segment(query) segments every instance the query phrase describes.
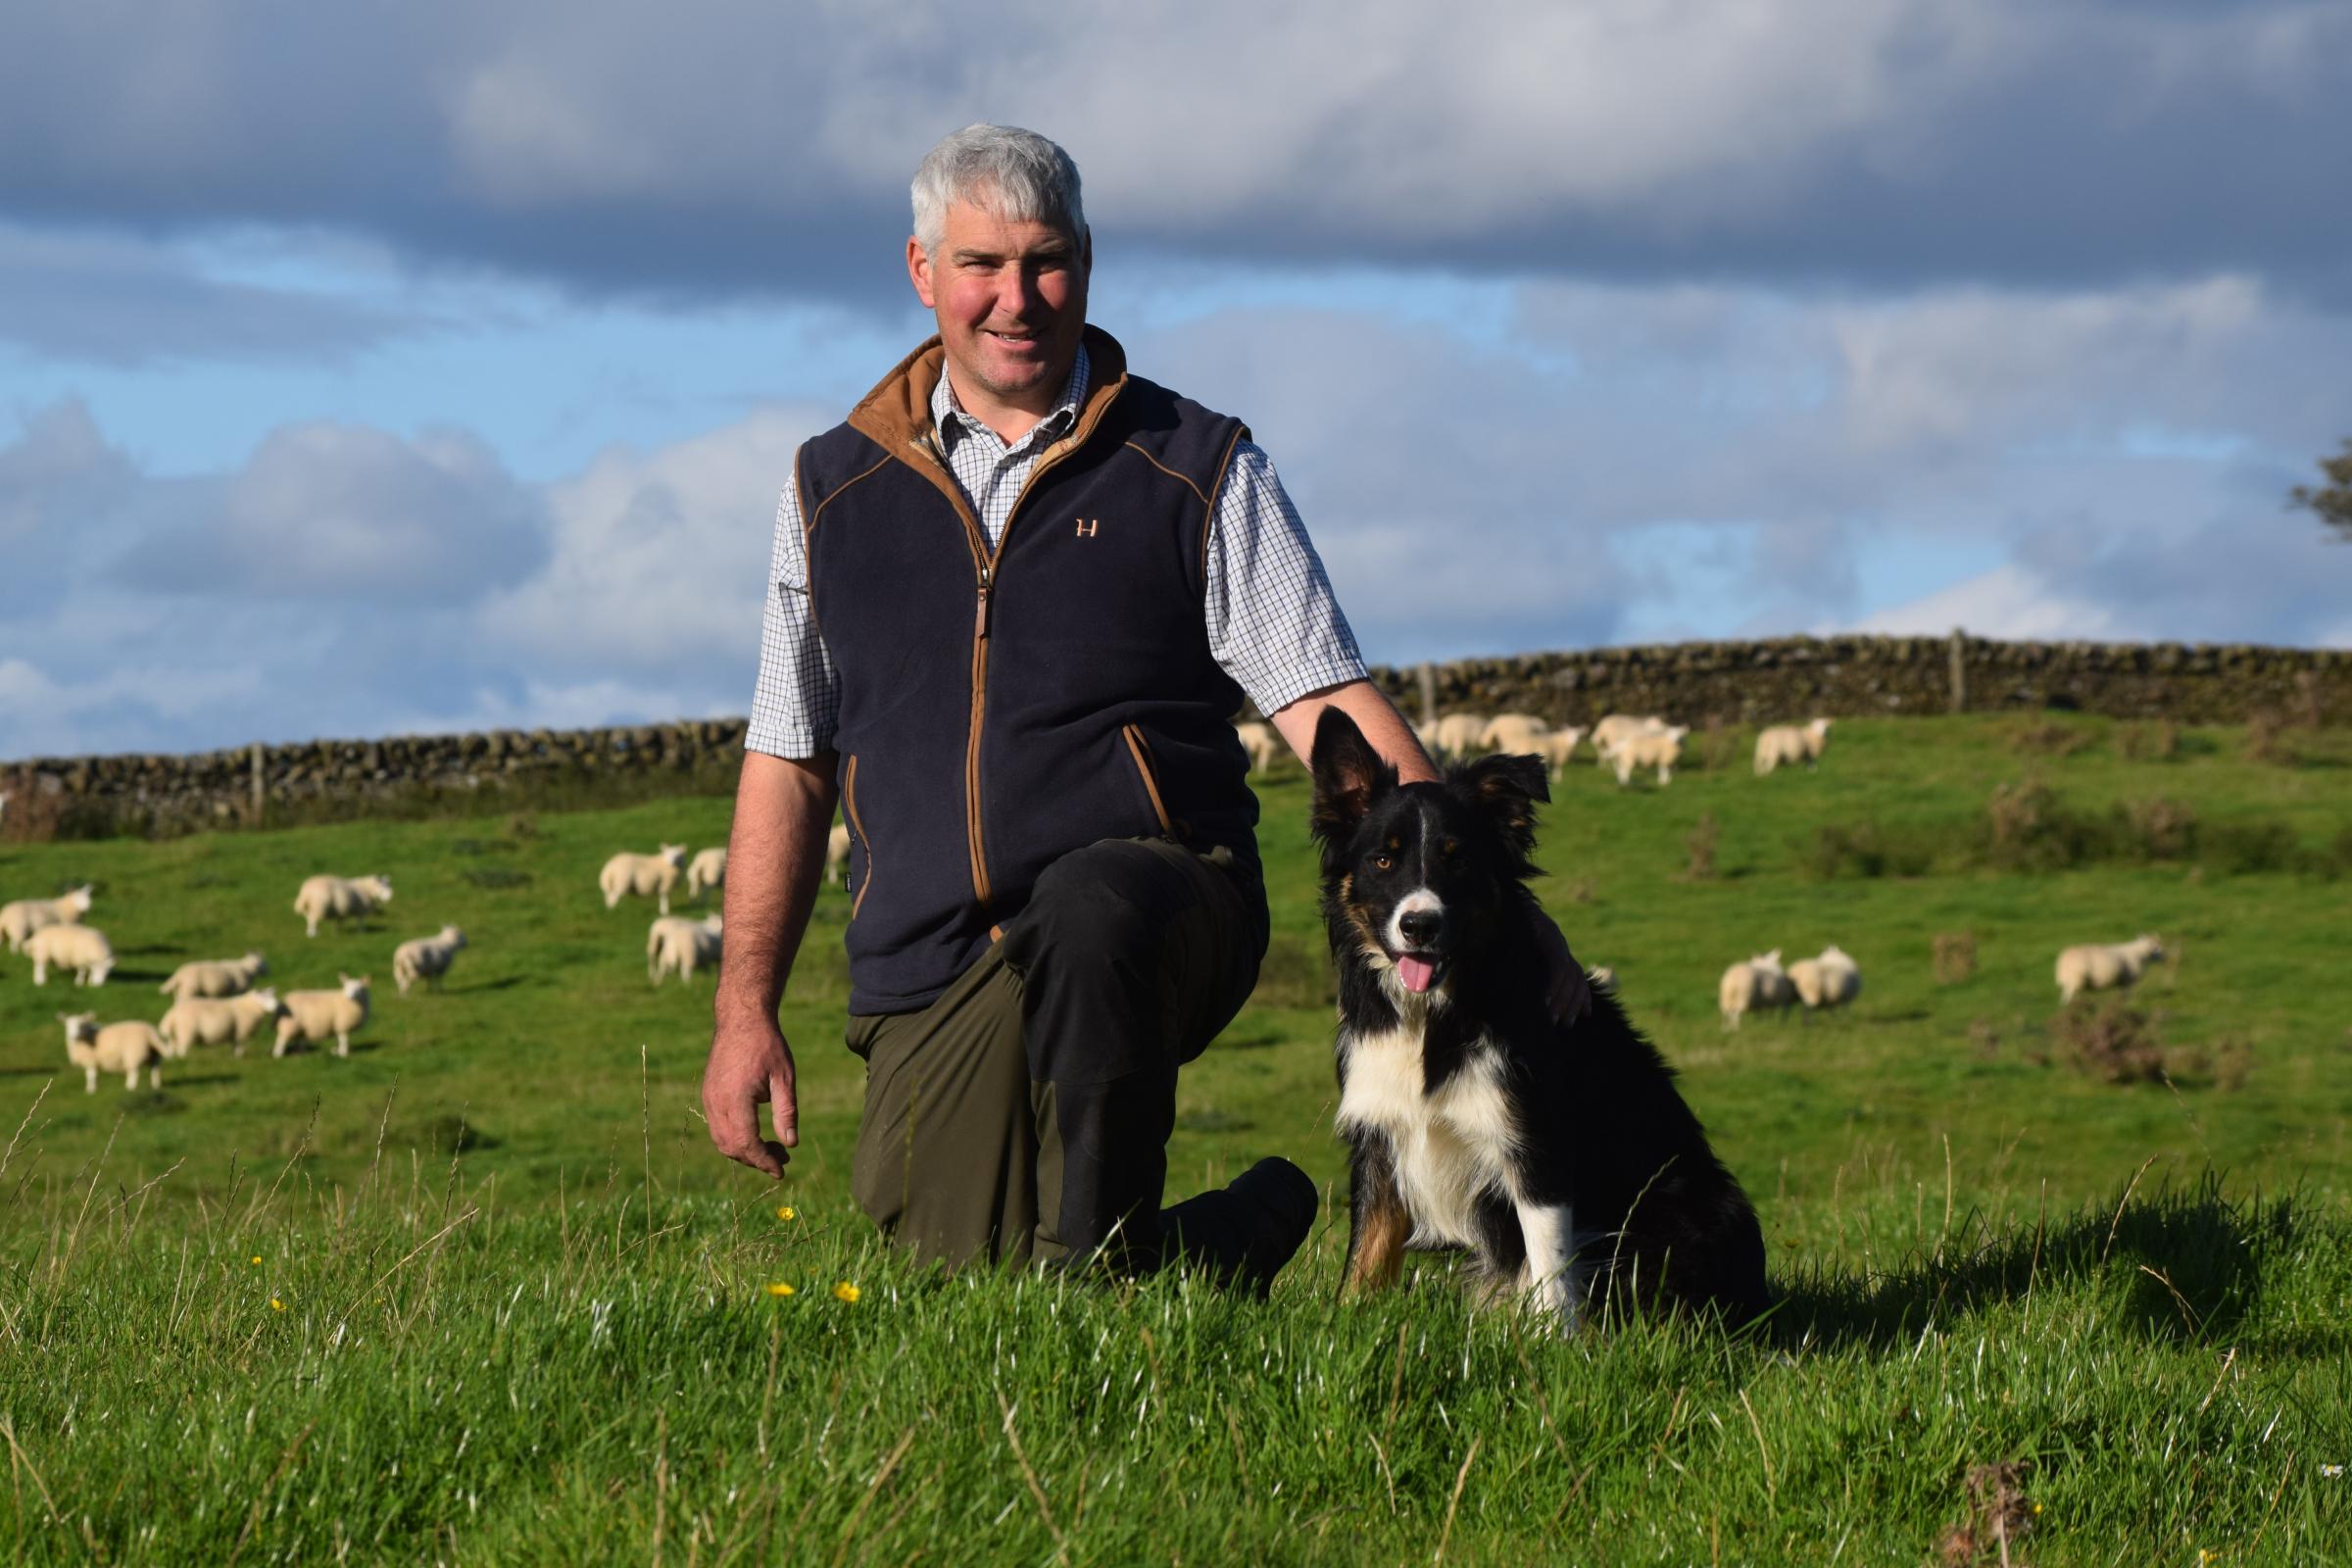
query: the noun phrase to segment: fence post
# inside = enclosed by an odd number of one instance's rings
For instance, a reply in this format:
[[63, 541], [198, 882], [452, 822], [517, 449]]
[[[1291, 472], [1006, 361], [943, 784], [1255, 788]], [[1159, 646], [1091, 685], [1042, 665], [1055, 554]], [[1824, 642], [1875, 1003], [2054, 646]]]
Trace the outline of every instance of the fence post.
[[1434, 728], [1436, 720], [1437, 689], [1434, 663], [1424, 661], [1419, 665], [1417, 670], [1422, 725], [1424, 731]]
[[1950, 711], [1955, 714], [1964, 713], [1967, 708], [1966, 666], [1965, 660], [1965, 634], [1962, 628], [1956, 626], [1951, 632], [1949, 646]]
[[265, 745], [258, 741], [252, 746], [251, 764], [251, 820], [254, 827], [263, 825], [266, 808]]

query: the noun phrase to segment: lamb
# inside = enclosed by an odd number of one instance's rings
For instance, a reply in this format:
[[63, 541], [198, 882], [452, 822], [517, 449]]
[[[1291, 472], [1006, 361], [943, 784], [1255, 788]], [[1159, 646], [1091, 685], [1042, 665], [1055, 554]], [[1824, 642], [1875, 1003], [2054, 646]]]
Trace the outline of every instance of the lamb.
[[1659, 785], [1664, 786], [1670, 783], [1673, 765], [1680, 758], [1683, 740], [1690, 732], [1689, 726], [1679, 725], [1656, 731], [1638, 733], [1621, 738], [1605, 755], [1613, 761], [1620, 787], [1628, 785], [1635, 769], [1641, 766], [1655, 766]]
[[197, 960], [182, 964], [158, 988], [160, 993], [183, 1000], [194, 998], [212, 999], [232, 997], [250, 990], [257, 979], [268, 972], [267, 960], [259, 951], [249, 951], [242, 958], [227, 960]]
[[844, 881], [851, 844], [851, 831], [846, 822], [835, 822], [828, 835], [825, 864], [825, 879], [828, 885], [839, 885]]
[[77, 923], [91, 906], [93, 886], [86, 884], [58, 898], [15, 901], [0, 907], [0, 938], [12, 952], [22, 953], [27, 940], [36, 931], [52, 925]]
[[722, 889], [725, 878], [728, 853], [725, 847], [716, 847], [699, 851], [688, 866], [685, 879], [687, 896], [699, 898]]
[[674, 970], [682, 982], [690, 984], [697, 967], [716, 964], [721, 960], [723, 914], [715, 911], [700, 922], [679, 917], [662, 917], [650, 925], [647, 947], [649, 980], [658, 987], [664, 973]]
[[1719, 1004], [1726, 1029], [1738, 1029], [1745, 1012], [1773, 1008], [1784, 1009], [1792, 1004], [1796, 993], [1781, 963], [1781, 949], [1728, 966], [1719, 983]]
[[50, 966], [75, 971], [77, 985], [102, 986], [114, 965], [114, 956], [106, 937], [95, 928], [76, 924], [52, 924], [35, 931], [25, 943], [24, 952], [32, 959], [34, 985], [45, 985]]
[[1270, 724], [1262, 721], [1248, 721], [1235, 724], [1236, 732], [1249, 756], [1251, 771], [1269, 771], [1281, 754], [1279, 737]]
[[1511, 712], [1497, 715], [1489, 721], [1481, 732], [1480, 746], [1488, 751], [1506, 754], [1525, 754], [1545, 755], [1550, 726], [1545, 721], [1532, 714]]
[[458, 951], [467, 946], [464, 930], [454, 925], [444, 925], [436, 936], [413, 939], [397, 946], [393, 957], [393, 971], [400, 995], [406, 997], [412, 984], [421, 980], [437, 991]]
[[655, 856], [623, 852], [613, 855], [600, 870], [599, 885], [608, 908], [615, 907], [623, 896], [658, 896], [661, 914], [669, 913], [669, 892], [683, 873], [687, 845], [662, 844]]
[[1658, 715], [1637, 716], [1620, 713], [1611, 713], [1602, 717], [1592, 729], [1591, 737], [1595, 753], [1597, 765], [1608, 765], [1611, 753], [1623, 740], [1637, 735], [1663, 732], [1668, 726]]
[[330, 1035], [336, 1040], [336, 1055], [349, 1056], [349, 1037], [368, 1021], [369, 1014], [369, 979], [339, 975], [340, 991], [295, 991], [283, 997], [278, 1015], [272, 1057], [282, 1057], [290, 1045], [298, 1041], [322, 1045]]
[[1442, 753], [1458, 756], [1477, 750], [1482, 744], [1489, 721], [1482, 715], [1463, 712], [1445, 715], [1438, 719], [1423, 736], [1425, 748], [1433, 754]]
[[311, 876], [301, 884], [293, 908], [307, 920], [306, 936], [316, 938], [321, 919], [361, 918], [392, 901], [393, 893], [388, 877], [380, 874], [349, 879], [323, 874]]
[[2166, 956], [2158, 937], [2144, 933], [2132, 942], [2113, 945], [2076, 945], [2063, 950], [2056, 962], [2056, 980], [2060, 989], [2062, 1004], [2071, 1004], [2079, 993], [2086, 990], [2127, 989], [2135, 984], [2148, 965]]
[[160, 1088], [160, 1062], [167, 1053], [155, 1027], [137, 1019], [98, 1026], [95, 1012], [56, 1015], [65, 1027], [67, 1052], [70, 1061], [85, 1070], [85, 1092], [95, 1094], [99, 1073], [124, 1073], [126, 1090], [136, 1089], [140, 1067], [145, 1066], [150, 1090]]
[[1826, 738], [1832, 719], [1817, 716], [1804, 726], [1779, 725], [1768, 727], [1758, 735], [1754, 755], [1754, 773], [1759, 777], [1767, 775], [1781, 764], [1803, 761], [1809, 769], [1815, 767], [1826, 746]]
[[1551, 731], [1544, 739], [1543, 749], [1550, 776], [1555, 779], [1562, 777], [1578, 746], [1587, 733], [1583, 727], [1566, 727]]
[[165, 1055], [184, 1057], [193, 1046], [231, 1043], [234, 1055], [242, 1056], [244, 1044], [266, 1019], [275, 1017], [282, 1006], [273, 988], [264, 987], [222, 1000], [185, 998], [176, 1003], [164, 1016], [157, 1029], [165, 1044]]
[[1831, 945], [1815, 957], [1799, 959], [1788, 966], [1788, 978], [1804, 1006], [1809, 1010], [1846, 1005], [1853, 1002], [1861, 991], [1861, 978], [1855, 960], [1835, 945]]

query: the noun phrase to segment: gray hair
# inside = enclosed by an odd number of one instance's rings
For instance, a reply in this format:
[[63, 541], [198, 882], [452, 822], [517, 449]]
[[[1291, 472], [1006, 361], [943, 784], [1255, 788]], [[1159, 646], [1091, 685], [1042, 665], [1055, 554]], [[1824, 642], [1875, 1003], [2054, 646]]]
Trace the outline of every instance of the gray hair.
[[980, 201], [1009, 220], [1045, 222], [1064, 229], [1075, 242], [1086, 233], [1079, 171], [1067, 153], [1050, 139], [1020, 127], [976, 122], [944, 138], [924, 157], [910, 185], [914, 236], [926, 254], [934, 253], [943, 238], [948, 206], [957, 201]]

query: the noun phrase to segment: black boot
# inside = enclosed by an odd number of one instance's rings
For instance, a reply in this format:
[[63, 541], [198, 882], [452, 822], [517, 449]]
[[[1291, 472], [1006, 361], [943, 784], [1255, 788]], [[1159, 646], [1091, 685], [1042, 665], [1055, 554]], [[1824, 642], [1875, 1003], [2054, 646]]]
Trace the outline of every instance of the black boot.
[[1202, 1269], [1219, 1284], [1246, 1289], [1262, 1300], [1268, 1293], [1273, 1279], [1307, 1238], [1320, 1208], [1320, 1195], [1311, 1178], [1289, 1160], [1274, 1156], [1262, 1159], [1224, 1188], [1201, 1194], [1162, 1211], [1160, 1218], [1169, 1262]]

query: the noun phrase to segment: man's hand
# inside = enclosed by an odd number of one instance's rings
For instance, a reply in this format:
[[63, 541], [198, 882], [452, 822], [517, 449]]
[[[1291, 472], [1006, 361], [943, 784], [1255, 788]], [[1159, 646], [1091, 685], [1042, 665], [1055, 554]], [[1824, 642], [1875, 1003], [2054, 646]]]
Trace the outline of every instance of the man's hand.
[[[796, 1066], [789, 1048], [773, 1021], [751, 1018], [731, 1022], [716, 1028], [702, 1086], [703, 1104], [710, 1138], [722, 1153], [772, 1178], [780, 1178], [797, 1141]], [[772, 1142], [761, 1139], [758, 1106], [769, 1102], [776, 1136]]]
[[1582, 964], [1575, 958], [1556, 923], [1538, 907], [1532, 915], [1535, 938], [1545, 971], [1547, 999], [1554, 1020], [1566, 1026], [1583, 1018], [1591, 1006], [1591, 987]]

